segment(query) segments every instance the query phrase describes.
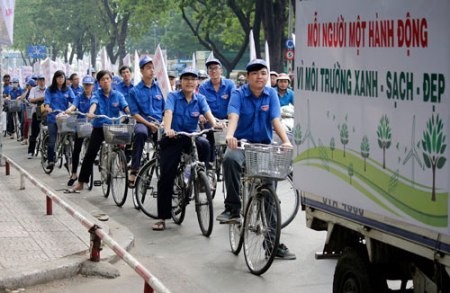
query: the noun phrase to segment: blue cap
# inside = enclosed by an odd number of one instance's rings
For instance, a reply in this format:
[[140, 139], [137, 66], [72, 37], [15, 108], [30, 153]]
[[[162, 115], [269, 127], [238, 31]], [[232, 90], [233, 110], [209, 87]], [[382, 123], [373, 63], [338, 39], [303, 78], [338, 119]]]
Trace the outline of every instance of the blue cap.
[[152, 58], [146, 55], [142, 57], [139, 62], [139, 67], [142, 68], [148, 63], [152, 62]]
[[26, 85], [28, 86], [35, 87], [36, 86], [36, 82], [32, 79], [31, 78], [27, 81]]
[[17, 77], [13, 77], [11, 82], [14, 83], [19, 83], [19, 79]]
[[37, 80], [45, 80], [45, 76], [41, 74], [38, 74], [37, 76]]
[[256, 71], [257, 71], [263, 68], [268, 68], [268, 66], [265, 60], [261, 59], [254, 59], [248, 63], [246, 67], [247, 72]]
[[87, 76], [84, 76], [82, 80], [82, 84], [86, 84], [93, 85], [95, 83], [95, 79], [90, 75], [85, 75]]
[[180, 75], [180, 79], [184, 78], [183, 77], [183, 76], [188, 75], [192, 75], [196, 77], [198, 77], [198, 73], [197, 70], [194, 69], [190, 67], [185, 67], [187, 68], [183, 69], [182, 73]]
[[213, 64], [217, 64], [221, 66], [222, 66], [221, 62], [219, 62], [221, 61], [215, 58], [211, 58], [209, 61], [208, 59], [206, 63], [205, 64], [207, 68], [208, 66]]

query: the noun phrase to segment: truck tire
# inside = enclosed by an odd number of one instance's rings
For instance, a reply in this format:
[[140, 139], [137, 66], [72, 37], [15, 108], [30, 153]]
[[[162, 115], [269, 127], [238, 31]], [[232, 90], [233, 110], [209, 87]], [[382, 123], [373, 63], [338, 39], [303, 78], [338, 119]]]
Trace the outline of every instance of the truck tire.
[[386, 279], [375, 270], [368, 260], [367, 253], [363, 250], [357, 250], [353, 248], [347, 247], [339, 259], [335, 269], [333, 284], [333, 293], [377, 293], [388, 292], [388, 289]]

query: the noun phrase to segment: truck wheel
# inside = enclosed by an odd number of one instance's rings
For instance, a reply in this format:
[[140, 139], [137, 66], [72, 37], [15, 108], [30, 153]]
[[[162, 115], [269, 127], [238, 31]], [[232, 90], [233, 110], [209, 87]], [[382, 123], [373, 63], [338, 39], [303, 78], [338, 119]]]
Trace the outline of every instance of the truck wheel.
[[335, 269], [333, 284], [333, 293], [373, 293], [388, 292], [388, 289], [386, 279], [381, 276], [373, 267], [369, 262], [366, 253], [362, 251], [360, 252], [352, 248], [346, 248], [339, 259]]

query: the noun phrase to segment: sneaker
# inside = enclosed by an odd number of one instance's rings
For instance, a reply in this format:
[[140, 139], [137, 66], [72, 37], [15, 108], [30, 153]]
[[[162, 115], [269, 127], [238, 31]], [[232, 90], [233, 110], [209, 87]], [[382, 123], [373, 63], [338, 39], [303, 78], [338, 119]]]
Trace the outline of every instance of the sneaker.
[[280, 243], [276, 252], [276, 253], [275, 257], [280, 259], [289, 260], [294, 260], [296, 259], [296, 255], [289, 250], [285, 244]]
[[240, 215], [241, 217], [239, 210], [233, 210], [227, 209], [219, 215], [217, 216], [216, 220], [221, 222], [221, 224], [224, 224], [236, 221], [239, 222], [240, 220]]
[[208, 170], [207, 173], [207, 177], [208, 177], [211, 189], [211, 190], [215, 190], [216, 188], [217, 183], [216, 176], [215, 172], [212, 170]]
[[34, 158], [33, 157], [33, 154], [32, 153], [28, 153], [28, 154], [27, 158], [30, 159]]
[[55, 163], [52, 161], [48, 162], [48, 163], [46, 167], [46, 169], [50, 170], [54, 168]]

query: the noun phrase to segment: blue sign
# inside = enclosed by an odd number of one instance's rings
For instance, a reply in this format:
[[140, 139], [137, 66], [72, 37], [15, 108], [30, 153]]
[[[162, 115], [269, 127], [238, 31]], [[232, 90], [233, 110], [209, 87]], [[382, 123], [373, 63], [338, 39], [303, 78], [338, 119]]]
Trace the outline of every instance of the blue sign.
[[27, 54], [29, 58], [38, 59], [40, 58], [43, 59], [47, 57], [47, 49], [45, 46], [39, 45], [29, 45], [27, 48]]
[[293, 49], [295, 45], [293, 40], [291, 39], [287, 39], [285, 43], [286, 47], [286, 48], [291, 49]]

